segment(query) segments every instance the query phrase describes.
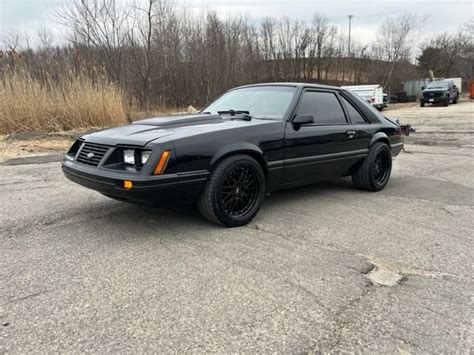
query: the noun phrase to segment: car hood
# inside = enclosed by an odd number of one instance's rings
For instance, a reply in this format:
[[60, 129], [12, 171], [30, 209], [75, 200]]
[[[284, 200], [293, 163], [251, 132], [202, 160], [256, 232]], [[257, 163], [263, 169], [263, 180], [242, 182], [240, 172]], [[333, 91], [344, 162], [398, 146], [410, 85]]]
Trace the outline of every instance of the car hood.
[[162, 139], [171, 140], [177, 137], [192, 136], [204, 133], [234, 128], [261, 123], [269, 122], [271, 121], [254, 121], [232, 120], [227, 117], [222, 117], [218, 115], [204, 114], [191, 114], [167, 116], [151, 118], [136, 121], [131, 124], [101, 131], [86, 135], [83, 137], [86, 141], [94, 143], [112, 145], [125, 145], [144, 146], [153, 141]]

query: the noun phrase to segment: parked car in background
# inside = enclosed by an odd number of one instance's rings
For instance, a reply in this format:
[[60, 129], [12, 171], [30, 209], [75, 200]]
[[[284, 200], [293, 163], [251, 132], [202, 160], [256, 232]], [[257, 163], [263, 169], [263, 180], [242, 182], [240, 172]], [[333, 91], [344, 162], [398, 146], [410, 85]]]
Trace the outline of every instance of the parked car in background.
[[422, 88], [422, 94], [420, 98], [420, 106], [424, 107], [426, 103], [434, 104], [439, 103], [443, 104], [443, 106], [448, 106], [451, 101], [454, 104], [456, 104], [459, 98], [459, 91], [457, 87], [452, 80], [443, 80], [441, 81], [434, 81], [429, 84], [426, 88]]
[[410, 99], [411, 102], [413, 97], [415, 97], [415, 101], [417, 101], [421, 95], [424, 88], [428, 86], [431, 82], [438, 81], [453, 81], [459, 91], [460, 95], [462, 91], [462, 77], [452, 78], [447, 78], [441, 77], [435, 78], [434, 76], [431, 78], [423, 78], [405, 81], [403, 83], [403, 89], [406, 93], [406, 94]]
[[64, 174], [71, 180], [114, 199], [138, 203], [159, 203], [196, 202], [203, 216], [215, 223], [231, 227], [245, 225], [256, 215], [267, 193], [280, 189], [351, 175], [355, 186], [363, 190], [376, 191], [383, 189], [390, 178], [393, 157], [399, 154], [403, 147], [402, 127], [396, 122], [386, 118], [356, 95], [337, 87], [297, 83], [274, 83], [245, 86], [228, 91], [199, 113], [152, 118], [136, 121], [131, 124], [85, 135], [76, 141], [65, 156], [62, 166]]
[[383, 89], [381, 85], [357, 85], [353, 86], [343, 86], [342, 88], [350, 91], [360, 96], [370, 104], [380, 111], [382, 111], [387, 105], [386, 101], [384, 101], [383, 93]]
[[456, 77], [458, 78], [445, 78], [441, 79], [444, 80], [453, 81], [456, 86], [458, 90], [460, 95], [462, 94], [462, 78], [460, 77]]

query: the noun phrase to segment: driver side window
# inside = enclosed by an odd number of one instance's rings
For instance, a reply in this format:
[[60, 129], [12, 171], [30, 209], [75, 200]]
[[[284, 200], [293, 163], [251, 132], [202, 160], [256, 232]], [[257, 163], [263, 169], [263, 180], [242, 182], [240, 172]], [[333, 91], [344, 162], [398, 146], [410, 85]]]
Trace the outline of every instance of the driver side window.
[[313, 115], [315, 121], [314, 125], [336, 125], [347, 124], [346, 117], [339, 101], [335, 94], [331, 92], [304, 91], [302, 95], [297, 112], [297, 114], [308, 114]]

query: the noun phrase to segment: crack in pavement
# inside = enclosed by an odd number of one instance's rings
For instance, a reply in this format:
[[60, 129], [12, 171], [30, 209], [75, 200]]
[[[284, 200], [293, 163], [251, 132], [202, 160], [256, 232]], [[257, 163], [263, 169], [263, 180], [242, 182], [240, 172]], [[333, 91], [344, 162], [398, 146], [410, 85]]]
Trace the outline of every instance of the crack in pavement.
[[15, 298], [11, 298], [9, 302], [9, 303], [13, 303], [29, 299], [30, 298], [38, 297], [39, 296], [46, 293], [46, 291], [38, 291], [40, 292], [35, 292], [27, 295]]
[[[472, 281], [474, 278], [445, 272], [437, 270], [425, 269], [415, 267], [407, 266], [372, 255], [364, 254], [346, 247], [332, 244], [324, 243], [318, 240], [312, 240], [311, 242], [319, 246], [321, 250], [331, 251], [348, 254], [361, 258], [377, 267], [394, 272], [399, 272], [406, 276], [414, 275], [428, 277], [441, 278], [445, 278], [447, 277], [461, 280], [462, 281]], [[288, 236], [279, 232], [272, 231], [259, 224], [258, 228], [254, 227], [253, 228], [271, 234], [284, 238], [288, 237]], [[247, 228], [252, 228], [252, 226], [244, 226]]]

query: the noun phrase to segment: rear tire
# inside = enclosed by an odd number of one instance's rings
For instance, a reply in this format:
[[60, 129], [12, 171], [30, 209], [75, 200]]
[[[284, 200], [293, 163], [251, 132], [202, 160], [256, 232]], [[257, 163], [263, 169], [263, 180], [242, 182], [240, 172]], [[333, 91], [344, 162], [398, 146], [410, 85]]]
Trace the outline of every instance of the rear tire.
[[426, 104], [422, 101], [420, 101], [420, 107], [424, 107], [425, 105]]
[[371, 148], [368, 155], [352, 176], [352, 180], [355, 186], [360, 189], [370, 191], [378, 191], [383, 189], [389, 181], [392, 165], [392, 160], [391, 151], [388, 145], [381, 142], [377, 142]]
[[244, 225], [251, 221], [258, 212], [265, 195], [265, 178], [263, 170], [259, 163], [254, 159], [249, 156], [240, 154], [226, 158], [212, 171], [209, 177], [205, 188], [198, 202], [198, 207], [202, 215], [211, 222], [228, 227], [235, 227]]

